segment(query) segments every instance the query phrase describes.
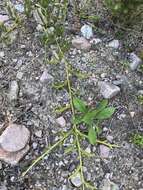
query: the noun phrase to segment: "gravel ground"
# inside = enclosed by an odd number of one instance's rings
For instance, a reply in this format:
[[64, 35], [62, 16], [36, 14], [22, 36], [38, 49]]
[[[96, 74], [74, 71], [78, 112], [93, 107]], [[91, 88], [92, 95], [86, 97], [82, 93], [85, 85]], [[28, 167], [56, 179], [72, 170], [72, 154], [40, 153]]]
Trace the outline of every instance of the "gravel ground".
[[[11, 45], [6, 46], [1, 42], [0, 47], [0, 75], [0, 124], [2, 125], [7, 119], [9, 115], [14, 123], [25, 125], [31, 133], [30, 150], [16, 166], [12, 166], [0, 160], [0, 190], [73, 190], [80, 189], [80, 187], [74, 187], [68, 177], [74, 170], [78, 164], [77, 153], [75, 152], [64, 156], [64, 148], [73, 141], [72, 135], [64, 145], [48, 155], [40, 162], [23, 178], [21, 176], [22, 172], [31, 164], [33, 160], [43, 153], [44, 149], [58, 140], [60, 131], [71, 129], [70, 110], [61, 115], [55, 114], [55, 109], [60, 106], [68, 104], [69, 100], [69, 96], [66, 89], [56, 90], [52, 85], [57, 82], [65, 81], [66, 76], [64, 63], [62, 61], [58, 64], [44, 64], [45, 50], [39, 41], [37, 35], [36, 24], [33, 19], [31, 22], [27, 21], [21, 28], [16, 29], [16, 33], [11, 34], [16, 37]], [[104, 97], [100, 92], [99, 82], [103, 81], [118, 84], [121, 90], [117, 95], [110, 99], [110, 104], [116, 106], [116, 112], [111, 119], [102, 124], [103, 132], [99, 138], [107, 138], [109, 142], [118, 144], [121, 148], [115, 148], [106, 152], [102, 152], [104, 147], [98, 146], [90, 146], [87, 141], [83, 142], [84, 148], [96, 155], [88, 159], [84, 159], [84, 173], [88, 182], [95, 185], [98, 189], [105, 190], [143, 190], [143, 150], [131, 142], [131, 135], [135, 133], [142, 133], [143, 129], [143, 114], [142, 105], [138, 102], [137, 97], [139, 93], [143, 88], [142, 73], [138, 69], [131, 71], [129, 64], [129, 51], [124, 47], [125, 41], [119, 39], [120, 47], [118, 48], [109, 47], [109, 42], [115, 38], [114, 32], [107, 30], [109, 26], [101, 27], [102, 22], [98, 24], [101, 32], [94, 30], [94, 35], [92, 39], [100, 38], [101, 42], [96, 44], [91, 40], [92, 48], [88, 51], [79, 50], [71, 46], [70, 51], [65, 55], [74, 70], [88, 75], [87, 78], [80, 79], [74, 72], [72, 78], [72, 84], [77, 94], [90, 104], [94, 105]], [[132, 40], [136, 45], [134, 51], [142, 48], [142, 40], [140, 44], [137, 40], [143, 38], [141, 36], [130, 39], [128, 43], [132, 44]], [[17, 87], [16, 100], [11, 101], [12, 94], [11, 90], [12, 81], [16, 81]], [[68, 33], [67, 40], [71, 41], [76, 35]], [[57, 119], [62, 116], [62, 123], [58, 124]], [[1, 5], [1, 14], [5, 13], [4, 12]], [[80, 32], [76, 34], [80, 37]], [[101, 157], [105, 153], [105, 158]]]

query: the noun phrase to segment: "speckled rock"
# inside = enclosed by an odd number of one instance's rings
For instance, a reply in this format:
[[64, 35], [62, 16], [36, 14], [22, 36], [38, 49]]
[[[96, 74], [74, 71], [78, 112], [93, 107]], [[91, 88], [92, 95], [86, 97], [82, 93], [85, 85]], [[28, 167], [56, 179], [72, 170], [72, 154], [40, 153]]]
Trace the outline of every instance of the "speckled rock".
[[129, 66], [132, 71], [136, 70], [138, 66], [142, 63], [142, 60], [133, 52], [132, 54], [131, 52], [129, 59], [130, 57], [130, 61], [131, 61]]
[[72, 177], [71, 179], [71, 183], [76, 187], [80, 187], [82, 184], [81, 178], [79, 172], [78, 174]]

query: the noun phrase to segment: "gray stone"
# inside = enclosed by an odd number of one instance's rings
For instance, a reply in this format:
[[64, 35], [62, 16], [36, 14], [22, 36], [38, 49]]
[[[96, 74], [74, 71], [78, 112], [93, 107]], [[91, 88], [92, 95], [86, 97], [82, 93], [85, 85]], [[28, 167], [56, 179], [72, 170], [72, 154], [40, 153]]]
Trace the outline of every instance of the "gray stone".
[[0, 171], [2, 168], [2, 162], [0, 160]]
[[28, 142], [30, 137], [30, 133], [28, 129], [24, 126], [15, 124], [10, 124], [4, 131], [0, 137], [0, 145], [3, 150], [10, 152], [15, 152], [21, 150], [25, 147]]
[[75, 47], [75, 48], [88, 51], [91, 47], [91, 45], [86, 39], [82, 37], [79, 37], [72, 40], [72, 42], [73, 47]]
[[19, 85], [18, 85], [17, 81], [11, 81], [9, 93], [8, 97], [9, 95], [9, 100], [12, 101], [17, 100], [18, 96], [19, 89]]
[[82, 36], [87, 39], [91, 39], [89, 38], [93, 37], [93, 32], [92, 27], [86, 24], [82, 26], [81, 29]]
[[35, 132], [35, 136], [39, 138], [43, 137], [42, 136], [42, 130], [39, 130]]
[[0, 56], [2, 59], [5, 55], [3, 51], [0, 51]]
[[40, 78], [40, 82], [42, 83], [46, 83], [50, 81], [50, 82], [54, 80], [53, 75], [52, 77], [49, 73], [48, 75], [48, 71], [46, 69], [42, 74]]
[[101, 145], [99, 146], [100, 150], [100, 156], [103, 158], [108, 158], [110, 153], [110, 148], [104, 145]]
[[79, 173], [77, 174], [71, 178], [71, 183], [76, 187], [80, 187], [82, 184], [81, 177]]
[[32, 145], [33, 149], [36, 149], [38, 145], [37, 144], [35, 141]]
[[118, 185], [117, 185], [109, 180], [110, 179], [105, 179], [103, 182], [103, 184], [101, 190], [119, 190], [119, 189]]
[[120, 88], [117, 86], [108, 82], [99, 82], [100, 92], [103, 96], [104, 98], [109, 99], [115, 96], [120, 92]]
[[107, 46], [112, 48], [117, 49], [119, 48], [120, 44], [118, 40], [113, 40], [110, 42], [109, 43]]
[[66, 126], [66, 122], [64, 118], [62, 116], [58, 118], [57, 117], [56, 121], [61, 127], [65, 127]]
[[142, 63], [142, 61], [135, 53], [131, 53], [129, 59], [130, 57], [130, 61], [131, 61], [129, 66], [132, 71], [136, 70], [138, 66]]

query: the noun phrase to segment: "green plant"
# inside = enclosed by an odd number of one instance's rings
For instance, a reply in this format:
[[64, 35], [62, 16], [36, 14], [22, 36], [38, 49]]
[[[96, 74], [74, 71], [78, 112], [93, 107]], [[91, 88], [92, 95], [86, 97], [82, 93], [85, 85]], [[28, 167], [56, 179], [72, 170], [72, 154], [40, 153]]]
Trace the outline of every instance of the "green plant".
[[101, 128], [99, 128], [101, 122], [106, 119], [109, 119], [115, 111], [115, 108], [113, 107], [108, 107], [108, 101], [106, 100], [102, 100], [95, 109], [92, 109], [87, 106], [83, 101], [77, 98], [74, 98], [73, 100], [74, 106], [77, 111], [77, 113], [73, 119], [73, 122], [78, 125], [82, 123], [86, 125], [87, 127], [88, 135], [88, 139], [89, 141], [92, 145], [96, 144], [97, 138], [97, 136], [101, 130]]
[[143, 135], [138, 134], [134, 134], [132, 138], [132, 143], [142, 148], [143, 148]]
[[141, 13], [142, 15], [142, 10], [137, 12], [136, 14], [136, 12], [138, 8], [143, 5], [143, 1], [141, 0], [105, 0], [105, 3], [107, 6], [111, 11], [113, 16], [118, 18], [118, 20], [125, 21], [127, 23], [129, 23], [130, 20], [131, 22], [133, 18], [136, 19], [137, 19], [138, 16], [139, 18]]
[[143, 95], [139, 95], [137, 98], [140, 104], [143, 105]]
[[[90, 109], [83, 101], [79, 99], [74, 97], [70, 80], [70, 68], [69, 64], [66, 60], [62, 51], [58, 43], [57, 44], [57, 45], [62, 56], [62, 59], [65, 65], [66, 75], [67, 87], [70, 99], [70, 104], [65, 107], [60, 108], [57, 113], [62, 113], [63, 111], [67, 111], [67, 109], [71, 109], [71, 114], [74, 121], [71, 130], [67, 132], [61, 132], [61, 137], [59, 141], [55, 142], [52, 146], [48, 147], [46, 151], [33, 162], [29, 167], [23, 174], [24, 177], [40, 160], [41, 160], [48, 154], [56, 148], [61, 145], [63, 145], [64, 141], [70, 137], [71, 135], [75, 138], [74, 139], [73, 143], [69, 147], [65, 149], [65, 154], [69, 154], [70, 152], [75, 151], [79, 154], [78, 155], [77, 159], [79, 160], [79, 164], [75, 170], [70, 176], [69, 178], [71, 178], [76, 175], [79, 174], [82, 182], [82, 190], [88, 189], [95, 190], [96, 188], [87, 182], [84, 176], [83, 165], [84, 167], [83, 161], [84, 157], [89, 157], [94, 155], [89, 153], [88, 153], [83, 149], [82, 145], [82, 141], [88, 139], [89, 139], [90, 143], [93, 144], [97, 143], [98, 144], [103, 144], [111, 148], [118, 147], [120, 146], [108, 143], [106, 140], [99, 140], [97, 134], [99, 133], [99, 129], [98, 127], [101, 121], [105, 119], [107, 119], [111, 117], [115, 110], [115, 108], [111, 107], [107, 107], [108, 103], [107, 100], [103, 100], [96, 108], [97, 109]], [[80, 131], [78, 125], [82, 122], [83, 122], [87, 124], [88, 128], [88, 135]], [[95, 131], [94, 125], [93, 127], [94, 122], [97, 126]], [[78, 115], [81, 119], [80, 122], [77, 118]]]

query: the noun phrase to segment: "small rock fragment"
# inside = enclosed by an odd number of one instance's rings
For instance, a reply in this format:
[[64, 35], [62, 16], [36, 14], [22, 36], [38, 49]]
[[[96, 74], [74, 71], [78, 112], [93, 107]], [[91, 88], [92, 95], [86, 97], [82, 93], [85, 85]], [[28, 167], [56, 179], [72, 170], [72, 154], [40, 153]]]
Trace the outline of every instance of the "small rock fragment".
[[79, 173], [77, 174], [71, 178], [71, 183], [76, 187], [80, 187], [82, 184], [81, 177]]
[[119, 48], [120, 44], [118, 40], [113, 40], [110, 42], [109, 43], [107, 46], [112, 48], [117, 49]]
[[3, 58], [5, 56], [3, 51], [0, 52], [0, 57]]
[[89, 38], [93, 37], [93, 32], [92, 27], [86, 24], [82, 26], [81, 29], [82, 36], [87, 39], [91, 39]]
[[0, 160], [0, 171], [2, 168], [2, 162]]
[[43, 137], [42, 136], [42, 130], [39, 130], [35, 132], [35, 136], [39, 138]]
[[50, 81], [53, 81], [53, 76], [52, 76], [49, 74], [48, 73], [46, 69], [42, 74], [40, 78], [40, 82], [42, 83], [46, 83]]
[[58, 118], [57, 117], [56, 121], [61, 127], [65, 127], [66, 126], [66, 122], [64, 118], [62, 116]]
[[11, 101], [17, 100], [19, 89], [19, 87], [17, 81], [12, 81], [10, 85], [9, 98], [10, 102]]
[[103, 182], [103, 184], [101, 190], [119, 190], [119, 189], [118, 185], [117, 185], [109, 180], [110, 179], [105, 179]]
[[8, 152], [15, 152], [21, 150], [25, 147], [28, 142], [30, 137], [30, 133], [28, 129], [24, 126], [15, 124], [10, 124], [4, 131], [0, 137], [0, 145], [2, 149]]
[[100, 145], [99, 149], [100, 147], [100, 156], [104, 158], [108, 158], [109, 157], [110, 149], [109, 147], [108, 149], [108, 147], [104, 145]]
[[92, 38], [94, 39], [90, 40], [90, 43], [95, 45], [98, 44], [102, 42], [102, 40], [98, 38]]
[[17, 4], [14, 6], [17, 11], [21, 13], [25, 12], [24, 11], [24, 6], [21, 4]]
[[9, 18], [7, 15], [0, 15], [0, 22], [2, 22], [2, 23], [10, 19]]
[[72, 44], [75, 48], [83, 50], [87, 50], [88, 51], [91, 47], [91, 45], [86, 39], [82, 37], [77, 37], [79, 38], [76, 38], [72, 40]]
[[118, 86], [111, 84], [108, 82], [99, 82], [100, 92], [102, 94], [104, 98], [109, 99], [113, 97], [119, 93], [120, 92], [120, 88]]
[[16, 76], [17, 79], [21, 80], [23, 76], [24, 73], [19, 71]]
[[138, 66], [142, 63], [142, 61], [135, 53], [131, 53], [129, 57], [129, 58], [131, 62], [129, 66], [132, 71], [136, 70]]

